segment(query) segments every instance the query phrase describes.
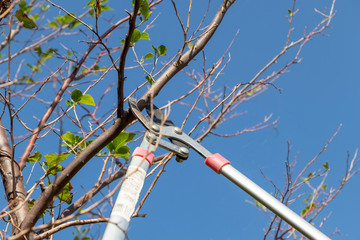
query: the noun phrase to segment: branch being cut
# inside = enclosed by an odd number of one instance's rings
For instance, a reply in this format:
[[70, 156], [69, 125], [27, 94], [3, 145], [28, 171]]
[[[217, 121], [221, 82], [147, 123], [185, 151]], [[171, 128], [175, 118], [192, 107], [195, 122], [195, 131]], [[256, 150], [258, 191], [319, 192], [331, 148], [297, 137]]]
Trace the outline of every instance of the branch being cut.
[[120, 118], [123, 112], [124, 92], [124, 87], [125, 75], [124, 73], [126, 58], [128, 51], [132, 44], [131, 41], [132, 36], [135, 29], [135, 26], [137, 14], [140, 6], [140, 0], [136, 0], [134, 6], [133, 11], [130, 16], [129, 19], [129, 27], [128, 32], [125, 39], [124, 47], [121, 53], [119, 65], [118, 76], [117, 101], [118, 99], [117, 106], [117, 117]]

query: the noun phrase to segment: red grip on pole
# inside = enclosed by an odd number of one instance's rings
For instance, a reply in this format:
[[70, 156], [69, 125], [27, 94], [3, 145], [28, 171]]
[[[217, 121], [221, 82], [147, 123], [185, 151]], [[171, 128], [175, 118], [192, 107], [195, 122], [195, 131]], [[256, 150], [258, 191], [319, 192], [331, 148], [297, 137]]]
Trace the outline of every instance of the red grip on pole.
[[226, 165], [231, 163], [230, 162], [219, 154], [220, 153], [215, 153], [215, 154], [208, 156], [205, 161], [205, 164], [215, 171], [215, 172], [219, 174], [221, 169]]
[[151, 166], [154, 159], [154, 154], [147, 150], [143, 148], [139, 147], [137, 147], [134, 151], [132, 155], [133, 156], [138, 156], [144, 158], [150, 165]]

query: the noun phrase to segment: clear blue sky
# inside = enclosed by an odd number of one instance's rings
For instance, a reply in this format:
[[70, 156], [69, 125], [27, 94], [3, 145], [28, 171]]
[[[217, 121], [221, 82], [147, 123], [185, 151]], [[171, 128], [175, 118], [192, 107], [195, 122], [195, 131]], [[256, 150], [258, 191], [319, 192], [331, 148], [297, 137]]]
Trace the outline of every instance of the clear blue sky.
[[[282, 89], [282, 93], [270, 88], [267, 92], [240, 107], [240, 111], [247, 111], [247, 114], [221, 128], [222, 132], [228, 132], [234, 129], [242, 129], [260, 121], [266, 116], [272, 113], [274, 119], [280, 118], [276, 131], [271, 127], [257, 132], [245, 134], [238, 137], [226, 139], [213, 137], [207, 139], [202, 143], [213, 152], [218, 152], [229, 159], [233, 165], [268, 191], [274, 191], [273, 187], [261, 175], [259, 168], [271, 179], [282, 187], [284, 182], [285, 162], [287, 150], [287, 141], [291, 140], [292, 149], [291, 158], [298, 154], [298, 167], [303, 166], [319, 152], [341, 123], [341, 131], [319, 160], [317, 167], [328, 160], [331, 170], [328, 184], [337, 184], [345, 171], [347, 152], [352, 156], [359, 145], [359, 116], [358, 106], [360, 102], [359, 90], [358, 63], [360, 35], [357, 14], [360, 5], [359, 1], [338, 1], [335, 6], [337, 12], [332, 24], [332, 28], [327, 30], [328, 37], [318, 36], [308, 43], [301, 54], [302, 62], [292, 68], [276, 82], [276, 86]], [[215, 174], [205, 167], [201, 158], [193, 152], [188, 161], [182, 164], [169, 163], [165, 174], [142, 211], [148, 214], [147, 219], [134, 219], [129, 234], [130, 239], [263, 239], [263, 230], [269, 221], [268, 217], [245, 201], [252, 199], [222, 177]], [[219, 81], [229, 86], [239, 81], [249, 80], [256, 72], [280, 50], [284, 43], [287, 29], [287, 9], [292, 7], [287, 1], [238, 1], [228, 13], [221, 27], [205, 50], [209, 59], [219, 57], [221, 52], [231, 40], [236, 31], [240, 32], [231, 50], [231, 62]], [[357, 175], [348, 184], [341, 193], [329, 206], [325, 212], [331, 214], [324, 226], [324, 231], [327, 235], [338, 229], [344, 236], [334, 236], [333, 239], [359, 239], [358, 218], [360, 212], [355, 203], [360, 196], [358, 189], [360, 180]], [[295, 36], [301, 35], [305, 26], [312, 28], [321, 17], [313, 11], [315, 7], [321, 10], [330, 6], [330, 1], [298, 1], [297, 7], [299, 11], [295, 20]], [[168, 11], [170, 3], [158, 8], [161, 13], [158, 23], [163, 19], [174, 21], [173, 11]], [[291, 206], [299, 212], [304, 206], [302, 200]], [[176, 84], [186, 84], [179, 76]], [[162, 36], [160, 27], [153, 30]], [[218, 4], [212, 1], [212, 6]]]
[[[342, 123], [341, 130], [327, 150], [319, 159], [313, 170], [318, 168], [327, 161], [331, 169], [327, 184], [337, 186], [345, 171], [347, 152], [352, 157], [359, 146], [360, 138], [359, 111], [360, 95], [359, 70], [360, 38], [358, 14], [360, 2], [353, 0], [335, 2], [335, 8], [337, 12], [330, 28], [324, 32], [329, 36], [317, 36], [305, 46], [301, 54], [302, 62], [290, 68], [290, 72], [281, 76], [275, 83], [282, 93], [271, 87], [264, 93], [239, 107], [238, 112], [248, 112], [220, 127], [219, 132], [230, 133], [235, 129], [240, 130], [254, 125], [263, 120], [265, 116], [273, 114], [273, 120], [279, 118], [276, 130], [272, 127], [231, 138], [208, 137], [202, 144], [212, 152], [218, 152], [231, 161], [234, 166], [269, 192], [273, 192], [274, 188], [260, 173], [259, 168], [281, 188], [284, 183], [285, 162], [287, 151], [287, 141], [291, 140], [291, 159], [298, 155], [298, 171], [318, 153]], [[269, 222], [268, 217], [246, 201], [253, 201], [250, 197], [224, 178], [214, 173], [203, 164], [203, 159], [193, 151], [189, 159], [181, 165], [173, 161], [167, 165], [166, 170], [141, 211], [147, 214], [146, 218], [133, 219], [129, 232], [129, 239], [170, 239], [174, 240], [187, 239], [212, 240], [235, 239], [262, 239]], [[231, 60], [216, 86], [221, 89], [224, 84], [230, 87], [240, 82], [247, 82], [271, 59], [280, 51], [284, 44], [288, 28], [287, 11], [292, 5], [291, 1], [239, 0], [229, 11], [221, 26], [205, 49], [208, 61], [208, 67], [220, 57], [239, 29], [239, 34], [230, 50]], [[360, 211], [356, 203], [360, 196], [358, 188], [360, 184], [360, 176], [355, 176], [345, 187], [341, 193], [328, 207], [322, 217], [332, 214], [323, 226], [324, 233], [329, 234], [337, 230], [341, 230], [342, 236], [336, 235], [332, 239], [360, 239], [358, 219]], [[181, 34], [177, 31], [179, 27], [170, 1], [166, 1], [154, 11], [153, 16], [160, 14], [153, 28], [148, 31], [152, 40], [150, 44], [168, 46], [168, 58], [179, 49], [182, 39]], [[331, 0], [315, 0], [311, 1], [298, 1], [295, 21], [294, 39], [302, 35], [305, 27], [311, 30], [321, 19], [320, 15], [314, 12], [314, 8], [321, 10], [330, 7]], [[160, 105], [180, 95], [178, 89], [188, 89], [190, 80], [184, 75], [179, 74], [161, 93], [155, 101]], [[205, 10], [208, 1], [195, 1], [192, 19], [197, 23]], [[79, 13], [83, 11], [83, 3], [56, 0], [55, 3], [60, 4], [70, 11]], [[173, 122], [181, 125], [184, 107], [176, 105], [171, 114]], [[130, 80], [145, 77], [140, 73], [128, 74], [126, 83], [130, 92], [134, 84]], [[128, 2], [109, 0], [109, 6], [121, 11]], [[105, 13], [117, 20], [126, 15], [126, 12], [112, 12]], [[109, 41], [115, 42], [124, 37], [125, 29], [115, 34]], [[298, 213], [304, 208], [304, 203], [300, 200], [291, 206]], [[208, 21], [218, 7], [220, 1], [212, 1]], [[58, 235], [59, 239], [71, 238], [73, 230], [71, 229]], [[83, 172], [99, 168], [99, 163], [93, 160]], [[64, 43], [80, 51], [84, 43], [73, 43], [69, 41]], [[49, 146], [40, 139], [38, 149], [43, 152], [48, 151]], [[86, 180], [79, 178], [73, 180], [74, 185], [86, 187]], [[201, 71], [201, 57], [189, 66]], [[187, 6], [180, 4], [187, 1], [180, 0], [178, 6], [184, 18]], [[107, 96], [108, 104], [114, 105], [115, 90]], [[279, 61], [279, 66], [289, 61], [293, 53], [289, 51], [289, 56]], [[90, 235], [97, 236], [99, 228], [94, 227]], [[103, 80], [112, 83], [116, 78], [115, 73], [113, 79]], [[147, 180], [145, 187], [149, 185], [153, 177]], [[86, 172], [84, 178], [91, 176], [90, 172]], [[139, 124], [134, 129], [143, 130]], [[185, 132], [193, 126], [185, 126]], [[96, 92], [90, 92], [97, 99]]]

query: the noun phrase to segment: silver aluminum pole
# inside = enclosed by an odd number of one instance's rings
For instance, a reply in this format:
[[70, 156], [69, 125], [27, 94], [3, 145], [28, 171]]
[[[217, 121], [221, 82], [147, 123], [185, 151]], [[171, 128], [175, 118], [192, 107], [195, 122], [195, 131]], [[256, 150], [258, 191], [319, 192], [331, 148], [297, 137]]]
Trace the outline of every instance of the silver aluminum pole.
[[330, 238], [324, 234], [308, 222], [294, 212], [278, 200], [268, 193], [245, 176], [236, 169], [229, 164], [227, 164], [221, 168], [219, 172], [250, 195], [255, 199], [265, 206], [300, 232], [309, 239], [314, 240], [330, 240]]

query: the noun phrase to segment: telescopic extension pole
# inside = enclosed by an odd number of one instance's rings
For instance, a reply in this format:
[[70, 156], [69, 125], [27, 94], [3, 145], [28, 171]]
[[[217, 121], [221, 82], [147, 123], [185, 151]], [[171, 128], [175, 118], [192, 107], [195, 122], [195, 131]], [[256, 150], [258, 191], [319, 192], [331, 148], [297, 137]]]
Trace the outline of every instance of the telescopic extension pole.
[[[135, 99], [129, 98], [130, 109], [147, 130], [140, 147], [136, 148], [132, 156], [131, 161], [124, 179], [117, 199], [111, 214], [107, 227], [103, 236], [103, 240], [124, 240], [141, 190], [145, 180], [147, 170], [151, 167], [152, 162], [154, 158], [153, 152], [157, 146], [167, 149], [183, 159], [188, 157], [190, 147], [206, 159], [204, 163], [216, 172], [224, 176], [285, 221], [305, 236], [311, 240], [329, 240], [331, 239], [285, 205], [253, 182], [229, 164], [231, 163], [219, 154], [212, 154], [204, 147], [195, 140], [184, 133], [170, 121], [166, 124], [161, 125], [157, 124], [166, 122], [162, 115], [160, 110], [153, 106], [159, 121], [149, 121], [141, 112], [138, 108]], [[162, 138], [167, 138], [171, 141], [166, 141]]]
[[251, 196], [285, 221], [301, 233], [308, 238], [312, 240], [330, 240], [330, 238], [324, 234], [308, 222], [294, 212], [278, 200], [249, 179], [231, 165], [229, 161], [224, 158], [219, 154], [213, 154], [206, 158], [205, 163], [216, 172], [224, 176]]

